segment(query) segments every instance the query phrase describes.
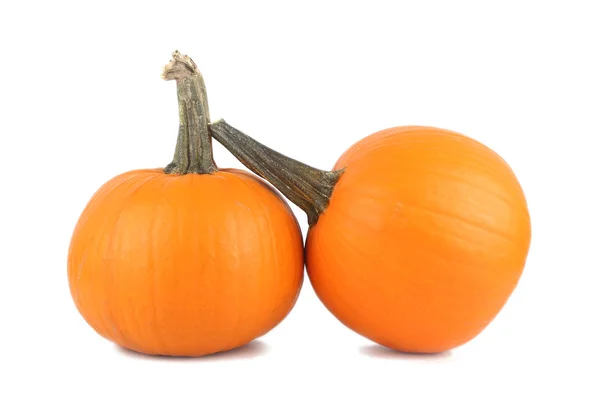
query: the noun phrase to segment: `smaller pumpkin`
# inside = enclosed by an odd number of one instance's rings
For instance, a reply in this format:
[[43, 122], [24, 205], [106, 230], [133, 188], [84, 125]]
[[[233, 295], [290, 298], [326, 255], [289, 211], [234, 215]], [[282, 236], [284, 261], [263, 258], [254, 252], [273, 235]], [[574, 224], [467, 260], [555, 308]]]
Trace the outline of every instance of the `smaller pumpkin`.
[[233, 169], [218, 170], [214, 163], [207, 126], [209, 118], [204, 81], [191, 58], [175, 52], [172, 60], [165, 68], [164, 79], [176, 79], [179, 102], [180, 128], [174, 160], [164, 169], [144, 169], [127, 172], [112, 179], [100, 188], [83, 211], [73, 234], [68, 257], [68, 276], [72, 297], [80, 313], [99, 334], [123, 347], [142, 353], [178, 356], [198, 356], [231, 349], [245, 344], [269, 331], [287, 315], [295, 303], [303, 281], [303, 253], [302, 238], [296, 219], [285, 201], [263, 181], [251, 174]]

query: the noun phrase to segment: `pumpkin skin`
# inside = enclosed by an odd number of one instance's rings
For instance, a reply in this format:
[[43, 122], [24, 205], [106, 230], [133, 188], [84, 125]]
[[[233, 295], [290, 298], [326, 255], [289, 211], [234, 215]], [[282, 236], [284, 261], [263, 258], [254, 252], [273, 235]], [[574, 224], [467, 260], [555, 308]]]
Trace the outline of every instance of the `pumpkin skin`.
[[68, 256], [68, 275], [71, 293], [78, 309], [87, 322], [101, 335], [119, 345], [141, 353], [178, 356], [197, 356], [228, 350], [245, 344], [271, 330], [287, 315], [296, 301], [303, 281], [303, 246], [298, 224], [289, 207], [278, 194], [258, 178], [238, 170], [226, 169], [210, 174], [169, 175], [158, 169], [133, 171], [117, 176], [102, 186], [89, 202], [75, 228]]
[[342, 155], [333, 169], [346, 168], [333, 190], [329, 205], [309, 232], [306, 245], [307, 269], [310, 281], [321, 301], [344, 324], [358, 333], [382, 345], [402, 351], [428, 353], [445, 351], [465, 343], [482, 331], [499, 312], [513, 291], [522, 273], [529, 248], [531, 233], [529, 213], [523, 191], [509, 166], [493, 151], [474, 140], [450, 131], [425, 127], [398, 127], [379, 132], [359, 141]]

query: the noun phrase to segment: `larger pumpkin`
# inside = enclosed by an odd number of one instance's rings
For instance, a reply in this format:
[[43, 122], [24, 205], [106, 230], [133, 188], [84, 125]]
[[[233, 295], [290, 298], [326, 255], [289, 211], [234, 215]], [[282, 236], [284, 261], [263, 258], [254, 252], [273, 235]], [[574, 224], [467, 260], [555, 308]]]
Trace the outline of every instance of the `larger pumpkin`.
[[260, 144], [221, 120], [210, 126], [211, 134], [251, 169], [270, 181], [308, 214], [310, 227], [306, 244], [307, 270], [312, 285], [325, 306], [345, 325], [376, 342], [395, 349], [412, 352], [438, 352], [450, 349], [469, 341], [485, 328], [503, 307], [520, 278], [528, 252], [531, 232], [529, 214], [524, 194], [512, 170], [496, 153], [480, 143], [457, 133], [431, 127], [401, 127], [389, 129], [369, 136], [353, 146], [339, 159], [333, 171], [321, 171], [290, 159]]
[[191, 60], [177, 53], [166, 69], [165, 78], [177, 80], [180, 107], [181, 127], [175, 159], [167, 169], [152, 169], [131, 171], [114, 178], [101, 187], [84, 210], [74, 231], [68, 258], [68, 274], [71, 293], [77, 307], [87, 322], [102, 336], [124, 347], [143, 353], [182, 356], [198, 356], [238, 347], [268, 332], [286, 316], [296, 301], [303, 280], [303, 251], [301, 234], [297, 222], [285, 201], [259, 178], [238, 170], [219, 170], [214, 166], [207, 129], [208, 114], [202, 77]]
[[332, 193], [329, 205], [311, 230], [307, 242], [307, 266], [312, 285], [323, 302], [343, 323], [372, 340], [396, 349], [420, 352], [437, 352], [453, 348], [470, 340], [488, 325], [504, 305], [520, 278], [529, 248], [530, 224], [526, 202], [519, 183], [506, 163], [487, 147], [462, 135], [439, 129], [420, 127], [392, 128], [370, 136], [349, 149], [337, 162], [335, 168], [344, 170]]

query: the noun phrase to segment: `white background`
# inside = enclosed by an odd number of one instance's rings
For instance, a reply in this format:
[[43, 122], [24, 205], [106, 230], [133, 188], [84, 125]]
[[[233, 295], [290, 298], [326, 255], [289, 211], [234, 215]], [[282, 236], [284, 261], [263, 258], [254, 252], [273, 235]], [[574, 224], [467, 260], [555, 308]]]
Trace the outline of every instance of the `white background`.
[[[543, 398], [552, 393], [562, 398], [597, 399], [599, 366], [600, 170], [598, 139], [600, 132], [600, 12], [596, 1], [481, 1], [297, 2], [164, 1], [160, 2], [62, 1], [4, 1], [0, 7], [0, 150], [2, 173], [0, 217], [0, 366], [0, 398], [133, 399], [443, 398], [448, 399]], [[159, 74], [175, 48], [194, 57], [207, 83], [213, 121], [221, 117], [269, 146], [320, 168], [330, 168], [345, 149], [366, 135], [391, 126], [410, 124], [432, 125], [464, 133], [490, 146], [506, 159], [519, 177], [529, 202], [533, 231], [530, 255], [521, 282], [501, 314], [477, 339], [455, 350], [436, 356], [407, 355], [380, 348], [342, 326], [319, 302], [307, 280], [295, 309], [277, 328], [250, 345], [229, 353], [197, 359], [152, 358], [124, 351], [97, 335], [78, 314], [69, 295], [65, 259], [74, 223], [94, 190], [114, 175], [136, 168], [165, 166], [172, 158], [178, 124], [175, 83], [161, 81]], [[222, 168], [242, 166], [216, 143], [215, 159]], [[306, 234], [306, 217], [294, 207]]]

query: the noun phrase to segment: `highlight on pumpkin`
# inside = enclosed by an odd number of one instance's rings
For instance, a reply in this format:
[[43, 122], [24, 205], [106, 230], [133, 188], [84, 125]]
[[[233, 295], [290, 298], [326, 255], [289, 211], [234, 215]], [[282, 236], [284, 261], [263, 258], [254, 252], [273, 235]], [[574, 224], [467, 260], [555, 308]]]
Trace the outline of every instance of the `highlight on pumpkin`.
[[513, 171], [501, 157], [481, 143], [460, 134], [443, 129], [416, 126], [396, 127], [372, 134], [352, 146], [340, 157], [332, 171], [323, 171], [291, 159], [265, 146], [221, 120], [209, 125], [210, 134], [251, 170], [269, 181], [289, 199], [306, 212], [310, 226], [305, 251], [309, 279], [320, 300], [347, 327], [384, 346], [407, 352], [429, 353], [446, 351], [465, 343], [477, 336], [498, 314], [515, 288], [524, 268], [531, 237], [530, 217], [524, 193]]
[[166, 168], [142, 169], [123, 173], [104, 184], [89, 201], [74, 229], [68, 256], [68, 276], [71, 294], [79, 312], [97, 333], [123, 347], [142, 353], [176, 356], [199, 356], [239, 347], [266, 333], [282, 321], [295, 304], [303, 281], [303, 245], [298, 223], [286, 202], [257, 176], [235, 169], [218, 169], [213, 161], [210, 137], [208, 131], [209, 115], [203, 78], [191, 59], [175, 51], [172, 61], [164, 68], [163, 79], [176, 81], [180, 124], [174, 159]]

